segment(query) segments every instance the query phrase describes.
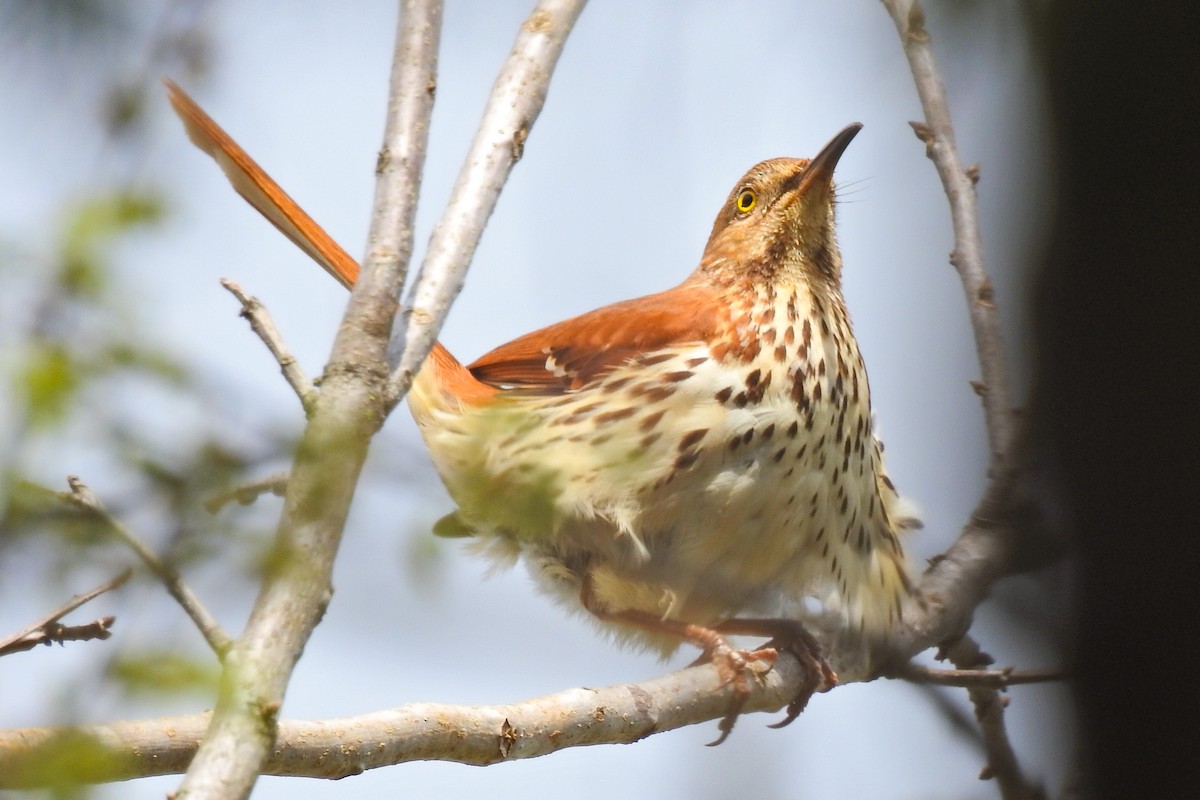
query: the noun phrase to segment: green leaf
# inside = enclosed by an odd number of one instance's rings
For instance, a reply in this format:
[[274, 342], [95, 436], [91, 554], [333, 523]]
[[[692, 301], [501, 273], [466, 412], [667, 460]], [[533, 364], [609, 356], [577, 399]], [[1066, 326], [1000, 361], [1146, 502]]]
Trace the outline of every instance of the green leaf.
[[215, 664], [203, 663], [198, 659], [185, 657], [168, 651], [139, 652], [136, 656], [122, 656], [115, 659], [109, 665], [110, 676], [132, 694], [158, 694], [175, 695], [183, 691], [194, 691], [210, 694], [217, 689], [219, 674]]
[[70, 352], [59, 343], [43, 341], [32, 346], [28, 352], [28, 358], [24, 370], [18, 374], [18, 392], [24, 392], [28, 409], [28, 417], [30, 424], [36, 427], [49, 425], [60, 420], [80, 387], [81, 369], [73, 360]]

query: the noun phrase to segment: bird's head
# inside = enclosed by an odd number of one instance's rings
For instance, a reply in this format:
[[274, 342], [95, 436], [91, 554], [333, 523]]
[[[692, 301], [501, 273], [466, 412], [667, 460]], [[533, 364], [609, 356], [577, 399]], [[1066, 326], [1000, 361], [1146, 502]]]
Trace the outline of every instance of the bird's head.
[[840, 281], [841, 257], [837, 246], [834, 222], [833, 172], [840, 157], [862, 126], [856, 122], [842, 130], [812, 159], [779, 158], [761, 162], [748, 171], [735, 186], [716, 218], [698, 273], [720, 284], [765, 281], [775, 283], [826, 283], [838, 288]]

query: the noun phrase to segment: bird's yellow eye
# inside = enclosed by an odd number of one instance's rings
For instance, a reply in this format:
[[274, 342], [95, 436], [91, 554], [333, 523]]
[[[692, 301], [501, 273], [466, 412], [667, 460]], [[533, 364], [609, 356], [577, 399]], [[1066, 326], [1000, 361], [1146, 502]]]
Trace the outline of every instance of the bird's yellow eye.
[[751, 211], [755, 206], [757, 202], [757, 193], [752, 189], [747, 187], [740, 191], [735, 201], [736, 207], [739, 213], [745, 214]]

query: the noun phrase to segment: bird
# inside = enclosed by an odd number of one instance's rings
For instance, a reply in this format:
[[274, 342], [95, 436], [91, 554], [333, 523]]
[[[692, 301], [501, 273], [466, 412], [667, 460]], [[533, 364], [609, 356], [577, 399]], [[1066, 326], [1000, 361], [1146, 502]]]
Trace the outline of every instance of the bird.
[[[835, 686], [838, 678], [802, 617], [811, 602], [838, 615], [848, 639], [872, 648], [900, 623], [914, 592], [901, 535], [921, 525], [911, 502], [901, 497], [885, 470], [882, 444], [875, 434], [868, 377], [841, 289], [842, 259], [836, 237], [834, 168], [862, 125], [845, 127], [812, 158], [777, 158], [760, 162], [741, 177], [721, 206], [697, 268], [672, 289], [606, 306], [526, 334], [464, 365], [438, 342], [415, 377], [408, 399], [413, 416], [456, 509], [435, 526], [436, 534], [472, 537], [480, 550], [506, 564], [523, 559], [543, 590], [589, 615], [618, 639], [670, 656], [683, 642], [696, 646], [733, 691], [716, 745], [728, 737], [757, 675], [772, 667], [781, 649], [794, 654], [805, 668], [805, 681], [778, 727], [794, 720], [814, 693]], [[238, 192], [345, 287], [353, 286], [360, 267], [181, 88], [168, 81], [169, 98], [193, 142], [216, 160]], [[727, 636], [771, 637], [757, 649], [736, 649]]]

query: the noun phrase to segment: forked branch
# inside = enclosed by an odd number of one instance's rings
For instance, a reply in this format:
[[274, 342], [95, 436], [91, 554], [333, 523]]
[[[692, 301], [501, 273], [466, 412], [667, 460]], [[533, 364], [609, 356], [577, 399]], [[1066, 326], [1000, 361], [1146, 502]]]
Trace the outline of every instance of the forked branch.
[[124, 584], [132, 573], [129, 569], [84, 594], [75, 596], [54, 611], [12, 635], [0, 639], [0, 656], [26, 651], [38, 646], [69, 641], [102, 640], [111, 637], [110, 629], [116, 618], [109, 616], [81, 625], [64, 625], [58, 621], [69, 613], [99, 596]]
[[69, 491], [58, 496], [63, 500], [92, 515], [132, 550], [159, 580], [193, 622], [218, 657], [223, 657], [232, 640], [175, 569], [160, 559], [149, 547], [110, 512], [86, 484], [76, 476], [68, 476]]
[[469, 152], [456, 181], [450, 200], [433, 231], [417, 282], [409, 291], [402, 325], [398, 326], [390, 349], [392, 362], [397, 365], [389, 383], [388, 402], [393, 407], [407, 392], [415, 373], [430, 351], [452, 303], [463, 287], [466, 271], [512, 167], [520, 159], [527, 138], [545, 102], [552, 74], [567, 38], [587, 0], [540, 0], [520, 31], [511, 52], [495, 82]]

